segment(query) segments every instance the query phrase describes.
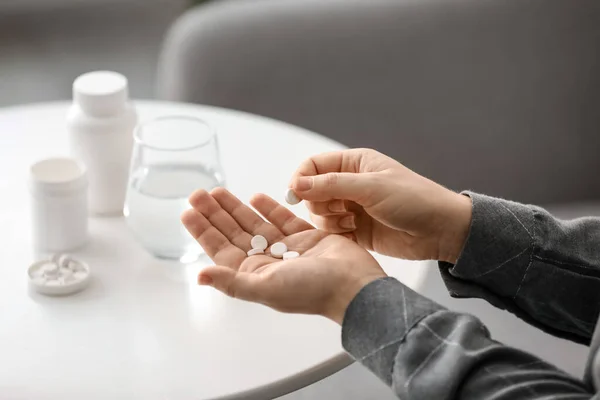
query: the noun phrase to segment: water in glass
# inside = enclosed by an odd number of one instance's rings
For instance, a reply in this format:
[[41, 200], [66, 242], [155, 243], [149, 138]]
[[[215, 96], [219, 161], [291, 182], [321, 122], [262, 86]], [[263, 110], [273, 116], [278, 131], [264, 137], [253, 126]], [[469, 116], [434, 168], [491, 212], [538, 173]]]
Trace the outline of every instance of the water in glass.
[[201, 248], [180, 222], [180, 216], [182, 212], [190, 207], [188, 200], [189, 195], [197, 189], [205, 189], [209, 191], [223, 184], [216, 173], [206, 170], [203, 166], [183, 165], [155, 165], [141, 168], [134, 173], [130, 181], [129, 196], [125, 212], [130, 226], [143, 246], [159, 257], [170, 258], [186, 258], [186, 254], [191, 258], [201, 252]]
[[189, 208], [188, 198], [197, 189], [211, 190], [218, 186], [225, 186], [219, 161], [218, 148], [215, 134], [208, 124], [198, 119], [187, 117], [163, 117], [140, 126], [136, 131], [136, 144], [133, 152], [129, 184], [124, 212], [129, 226], [142, 246], [159, 258], [176, 259], [186, 262], [195, 260], [202, 252], [201, 248], [179, 220], [182, 212]]

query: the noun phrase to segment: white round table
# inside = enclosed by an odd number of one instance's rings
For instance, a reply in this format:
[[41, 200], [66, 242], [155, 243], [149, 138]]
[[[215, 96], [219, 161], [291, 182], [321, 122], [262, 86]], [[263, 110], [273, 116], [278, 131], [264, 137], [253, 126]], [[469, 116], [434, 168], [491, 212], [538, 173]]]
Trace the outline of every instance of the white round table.
[[[282, 314], [262, 306], [228, 298], [214, 290], [196, 285], [197, 272], [210, 261], [205, 258], [194, 264], [184, 265], [154, 259], [137, 244], [121, 218], [95, 218], [90, 221], [91, 243], [75, 255], [89, 263], [93, 273], [93, 282], [85, 291], [70, 297], [45, 297], [28, 290], [26, 270], [35, 257], [31, 250], [26, 178], [29, 165], [38, 159], [66, 153], [65, 115], [68, 103], [52, 103], [0, 109], [0, 194], [0, 394], [5, 399], [157, 399], [260, 399], [277, 397], [313, 383], [349, 365], [351, 361], [341, 348], [339, 327], [322, 317]], [[316, 153], [344, 148], [340, 144], [308, 131], [273, 120], [229, 110], [185, 104], [139, 101], [137, 105], [142, 120], [161, 115], [183, 114], [203, 117], [217, 128], [228, 189], [246, 201], [254, 192], [264, 192], [281, 201], [291, 174], [303, 159]], [[411, 287], [418, 288], [426, 271], [410, 262], [378, 257], [385, 270]], [[304, 218], [308, 214], [303, 206], [294, 208]]]

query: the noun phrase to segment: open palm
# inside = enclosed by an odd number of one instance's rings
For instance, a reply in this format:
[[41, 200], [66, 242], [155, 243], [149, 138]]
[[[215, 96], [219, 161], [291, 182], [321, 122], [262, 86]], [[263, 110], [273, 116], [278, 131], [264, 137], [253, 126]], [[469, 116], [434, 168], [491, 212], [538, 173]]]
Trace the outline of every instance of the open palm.
[[[371, 255], [357, 244], [343, 236], [330, 234], [317, 229], [266, 195], [255, 195], [250, 204], [266, 219], [260, 216], [225, 189], [218, 188], [209, 193], [200, 189], [189, 198], [193, 208], [182, 215], [182, 221], [188, 230], [198, 241], [217, 266], [207, 268], [200, 274], [199, 281], [212, 285], [230, 296], [261, 303], [282, 311], [328, 315], [339, 314], [365, 283], [385, 275]], [[269, 256], [269, 248], [265, 255], [247, 256], [253, 235], [263, 235], [270, 244], [283, 241], [290, 250], [298, 251], [301, 257], [284, 261]]]

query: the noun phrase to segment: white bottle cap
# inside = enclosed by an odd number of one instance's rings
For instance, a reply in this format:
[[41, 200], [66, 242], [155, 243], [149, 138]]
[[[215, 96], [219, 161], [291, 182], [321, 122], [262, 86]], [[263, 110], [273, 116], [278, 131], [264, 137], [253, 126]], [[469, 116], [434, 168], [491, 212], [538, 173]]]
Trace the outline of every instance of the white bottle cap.
[[85, 166], [80, 162], [74, 159], [63, 157], [57, 158], [50, 158], [38, 161], [30, 167], [29, 182], [30, 188], [33, 193], [45, 195], [64, 194], [72, 192], [83, 191], [87, 190], [87, 172]]
[[82, 290], [88, 286], [91, 278], [91, 272], [89, 266], [84, 262], [68, 257], [61, 257], [61, 262], [57, 263], [54, 258], [36, 262], [30, 266], [28, 270], [29, 286], [34, 290], [42, 294], [49, 295], [66, 295], [75, 293]]
[[121, 74], [110, 71], [93, 71], [80, 76], [73, 82], [73, 96], [74, 102], [80, 106], [85, 112], [93, 116], [108, 116], [116, 114], [123, 109], [128, 100], [128, 82], [126, 77]]

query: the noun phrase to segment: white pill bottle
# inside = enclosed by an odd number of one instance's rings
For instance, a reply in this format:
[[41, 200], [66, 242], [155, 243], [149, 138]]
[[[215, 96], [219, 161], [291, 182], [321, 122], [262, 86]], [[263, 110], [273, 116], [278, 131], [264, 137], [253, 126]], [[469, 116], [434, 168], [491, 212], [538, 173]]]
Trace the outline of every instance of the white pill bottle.
[[68, 112], [67, 119], [67, 126], [71, 156], [80, 160], [87, 169], [89, 188], [88, 196], [89, 212], [94, 215], [122, 215], [125, 200], [133, 141], [133, 132], [138, 120], [136, 111], [129, 99], [127, 78], [118, 73], [110, 71], [93, 71], [80, 76], [73, 82], [73, 103]]

